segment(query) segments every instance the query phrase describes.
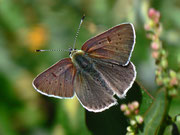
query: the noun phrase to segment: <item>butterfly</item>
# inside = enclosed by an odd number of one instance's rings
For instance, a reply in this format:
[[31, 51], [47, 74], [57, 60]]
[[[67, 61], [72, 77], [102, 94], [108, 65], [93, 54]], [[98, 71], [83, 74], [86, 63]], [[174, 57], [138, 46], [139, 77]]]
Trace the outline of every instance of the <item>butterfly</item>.
[[131, 88], [136, 76], [136, 71], [135, 67], [131, 61], [130, 62], [131, 55], [135, 45], [135, 32], [133, 24], [129, 23], [123, 23], [112, 28], [96, 36], [85, 42], [81, 49], [82, 50], [72, 49], [70, 51], [70, 58], [65, 58], [61, 60], [46, 70], [36, 77], [33, 81], [33, 86], [38, 92], [42, 94], [51, 97], [60, 98], [72, 98], [75, 94], [82, 106], [89, 111], [96, 112], [100, 112], [105, 110], [118, 103], [114, 97], [115, 94], [120, 98], [125, 98], [127, 91]]

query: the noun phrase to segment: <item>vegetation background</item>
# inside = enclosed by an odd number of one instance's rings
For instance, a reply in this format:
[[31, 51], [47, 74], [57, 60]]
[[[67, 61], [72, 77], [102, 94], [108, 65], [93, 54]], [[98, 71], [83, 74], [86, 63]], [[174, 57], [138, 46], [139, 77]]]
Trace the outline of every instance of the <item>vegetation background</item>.
[[[105, 130], [109, 128], [103, 125], [108, 123], [111, 127], [119, 127], [118, 123], [114, 123], [115, 119], [104, 122], [96, 122], [88, 123], [93, 116], [89, 115], [81, 105], [76, 98], [69, 100], [60, 100], [44, 96], [35, 91], [32, 86], [32, 81], [35, 76], [62, 58], [69, 57], [67, 52], [48, 52], [36, 53], [35, 49], [67, 49], [72, 46], [80, 20], [84, 13], [86, 16], [81, 28], [75, 48], [80, 49], [84, 42], [95, 35], [121, 23], [130, 22], [134, 24], [137, 38], [135, 48], [131, 59], [136, 66], [137, 72], [137, 79], [153, 96], [157, 89], [155, 81], [155, 62], [151, 55], [150, 42], [147, 38], [144, 28], [144, 24], [147, 23], [148, 10], [151, 6], [161, 12], [161, 16], [160, 21], [163, 27], [162, 34], [160, 38], [164, 47], [168, 53], [168, 63], [170, 68], [174, 70], [178, 70], [180, 63], [180, 11], [180, 0], [0, 0], [0, 135], [17, 135], [21, 134], [32, 135], [89, 135], [95, 130]], [[180, 92], [172, 101], [169, 113], [172, 117], [180, 113]], [[124, 131], [119, 130], [119, 134], [126, 134], [126, 127]], [[98, 114], [98, 116], [104, 118], [107, 116]], [[115, 107], [120, 111], [120, 104]], [[118, 120], [119, 116], [115, 118], [123, 124], [123, 121]], [[116, 113], [110, 113], [111, 116]], [[115, 134], [112, 129], [111, 133]], [[118, 114], [123, 116], [123, 113]], [[91, 113], [89, 114], [96, 115]]]

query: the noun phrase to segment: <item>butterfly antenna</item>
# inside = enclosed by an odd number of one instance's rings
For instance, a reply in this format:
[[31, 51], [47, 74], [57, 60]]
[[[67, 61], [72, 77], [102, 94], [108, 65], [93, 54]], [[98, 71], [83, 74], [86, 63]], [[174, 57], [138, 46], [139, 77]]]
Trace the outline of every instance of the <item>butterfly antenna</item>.
[[82, 24], [85, 17], [85, 13], [82, 17], [78, 28], [77, 31], [74, 42], [72, 50], [73, 49], [75, 48], [75, 46], [77, 38], [78, 35], [80, 30], [81, 24]]
[[36, 50], [34, 51], [39, 52], [52, 51], [68, 51], [69, 53], [69, 50], [65, 50], [57, 49], [51, 49], [47, 50]]

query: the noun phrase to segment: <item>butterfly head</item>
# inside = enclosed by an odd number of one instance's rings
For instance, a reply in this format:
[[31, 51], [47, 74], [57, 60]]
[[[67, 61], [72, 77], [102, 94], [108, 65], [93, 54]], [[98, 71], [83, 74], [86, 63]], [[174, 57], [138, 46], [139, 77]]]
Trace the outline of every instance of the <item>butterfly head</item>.
[[76, 55], [83, 55], [84, 53], [84, 51], [75, 49], [71, 49], [70, 47], [70, 51], [69, 55], [72, 60], [73, 60]]

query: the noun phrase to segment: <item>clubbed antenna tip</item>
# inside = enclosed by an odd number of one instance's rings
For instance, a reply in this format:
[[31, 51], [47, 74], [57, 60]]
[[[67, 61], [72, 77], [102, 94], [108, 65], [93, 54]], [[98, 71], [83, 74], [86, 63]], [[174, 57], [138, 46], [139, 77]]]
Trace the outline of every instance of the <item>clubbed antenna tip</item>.
[[35, 52], [41, 52], [41, 50], [35, 50]]
[[85, 14], [84, 14], [81, 19], [79, 26], [77, 30], [74, 42], [72, 50], [73, 49], [75, 49], [76, 39], [77, 41], [77, 36], [78, 36], [81, 25], [82, 24], [85, 17]]
[[85, 15], [84, 13], [81, 20], [84, 20], [85, 16]]

